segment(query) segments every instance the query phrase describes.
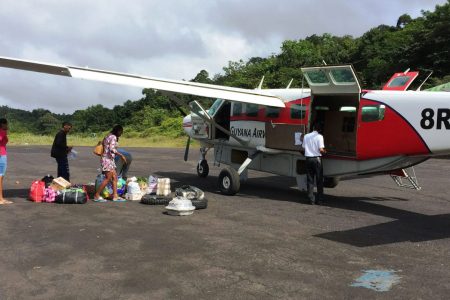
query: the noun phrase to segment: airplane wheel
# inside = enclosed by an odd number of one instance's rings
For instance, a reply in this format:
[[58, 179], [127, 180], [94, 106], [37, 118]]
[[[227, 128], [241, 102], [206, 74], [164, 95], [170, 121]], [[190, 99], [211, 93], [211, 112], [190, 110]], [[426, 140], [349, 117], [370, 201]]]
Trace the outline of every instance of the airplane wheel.
[[198, 176], [204, 178], [208, 176], [209, 172], [209, 166], [206, 160], [202, 160], [202, 161], [198, 163], [197, 168], [197, 172]]
[[239, 174], [234, 169], [230, 167], [225, 167], [220, 173], [218, 181], [219, 189], [220, 190], [222, 194], [229, 195], [234, 195], [239, 191], [240, 187], [240, 181]]

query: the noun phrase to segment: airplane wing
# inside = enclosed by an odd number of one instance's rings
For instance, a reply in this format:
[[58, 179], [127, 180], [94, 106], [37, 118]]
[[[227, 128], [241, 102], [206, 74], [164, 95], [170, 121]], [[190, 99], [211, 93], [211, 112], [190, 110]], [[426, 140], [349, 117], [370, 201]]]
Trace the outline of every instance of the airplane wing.
[[10, 68], [76, 78], [106, 82], [110, 83], [127, 85], [158, 90], [194, 95], [203, 97], [218, 98], [233, 101], [277, 107], [285, 107], [284, 102], [279, 98], [267, 92], [259, 90], [252, 90], [236, 88], [177, 80], [170, 80], [108, 71], [46, 63], [18, 59], [5, 57], [0, 57], [0, 67]]

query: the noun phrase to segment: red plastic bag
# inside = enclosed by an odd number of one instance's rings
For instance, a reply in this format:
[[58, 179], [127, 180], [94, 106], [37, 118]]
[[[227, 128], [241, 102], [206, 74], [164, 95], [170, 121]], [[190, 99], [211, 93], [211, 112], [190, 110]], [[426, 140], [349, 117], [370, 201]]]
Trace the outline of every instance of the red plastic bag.
[[38, 202], [42, 202], [44, 197], [45, 191], [45, 182], [36, 180], [31, 185], [29, 194], [29, 198], [31, 201]]

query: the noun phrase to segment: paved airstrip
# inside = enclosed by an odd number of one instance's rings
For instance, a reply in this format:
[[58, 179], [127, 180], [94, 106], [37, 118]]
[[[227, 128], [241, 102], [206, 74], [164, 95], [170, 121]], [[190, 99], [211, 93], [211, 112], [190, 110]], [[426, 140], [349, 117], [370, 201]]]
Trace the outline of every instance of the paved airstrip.
[[[135, 156], [130, 173], [139, 177], [154, 174], [172, 179], [172, 190], [184, 184], [191, 184], [203, 189], [209, 200], [209, 207], [185, 218], [165, 215], [163, 206], [147, 206], [136, 202], [118, 203], [88, 203], [84, 205], [66, 205], [33, 203], [25, 200], [30, 183], [48, 173], [55, 174], [56, 165], [49, 155], [49, 147], [9, 147], [9, 167], [6, 179], [6, 195], [14, 204], [0, 207], [0, 299], [324, 299], [448, 299], [450, 292], [450, 160], [432, 159], [415, 168], [422, 190], [416, 191], [400, 188], [387, 176], [368, 177], [342, 181], [335, 189], [326, 189], [326, 206], [309, 206], [305, 195], [297, 190], [293, 179], [252, 172], [238, 195], [232, 197], [219, 194], [216, 185], [219, 168], [211, 166], [210, 176], [203, 180], [194, 175], [198, 153], [192, 148], [189, 162], [182, 162], [183, 149], [127, 149]], [[78, 148], [79, 157], [71, 162], [72, 183], [87, 183], [93, 181], [97, 172], [98, 160], [91, 152], [92, 148]]]

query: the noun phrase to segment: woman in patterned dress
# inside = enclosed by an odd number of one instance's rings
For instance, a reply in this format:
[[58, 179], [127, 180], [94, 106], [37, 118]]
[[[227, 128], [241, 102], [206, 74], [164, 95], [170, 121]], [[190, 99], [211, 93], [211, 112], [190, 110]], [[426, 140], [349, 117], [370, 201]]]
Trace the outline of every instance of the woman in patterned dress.
[[115, 159], [116, 155], [120, 156], [126, 164], [126, 159], [124, 155], [120, 153], [117, 149], [119, 138], [123, 132], [123, 127], [120, 125], [115, 125], [112, 130], [103, 140], [103, 153], [101, 157], [101, 164], [102, 172], [105, 176], [105, 178], [97, 190], [94, 196], [94, 201], [101, 202], [106, 201], [100, 196], [100, 192], [104, 189], [109, 182], [112, 182], [113, 190], [112, 201], [124, 201], [124, 199], [120, 197], [117, 192], [117, 185], [118, 177], [116, 172], [116, 168]]

